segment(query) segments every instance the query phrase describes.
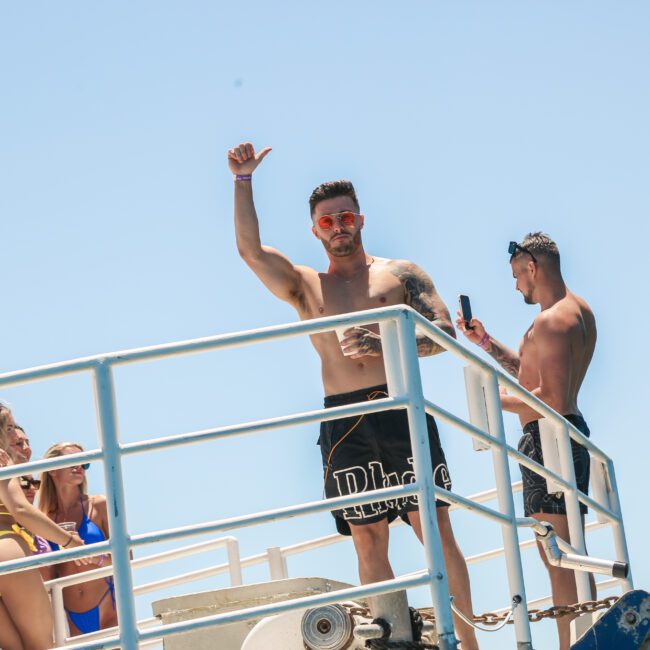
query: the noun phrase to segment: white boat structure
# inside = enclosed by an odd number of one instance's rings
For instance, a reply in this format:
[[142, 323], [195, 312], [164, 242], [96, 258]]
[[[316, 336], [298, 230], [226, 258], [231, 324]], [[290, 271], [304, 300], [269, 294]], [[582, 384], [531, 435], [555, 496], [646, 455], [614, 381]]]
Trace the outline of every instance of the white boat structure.
[[[100, 460], [104, 469], [112, 538], [94, 546], [0, 563], [0, 572], [10, 572], [101, 553], [111, 553], [114, 565], [48, 582], [55, 616], [56, 647], [96, 649], [120, 647], [129, 650], [164, 645], [165, 650], [215, 648], [222, 650], [336, 650], [387, 646], [402, 638], [400, 616], [391, 609], [391, 592], [427, 586], [436, 623], [425, 622], [419, 647], [458, 648], [452, 624], [452, 612], [435, 512], [436, 497], [496, 524], [502, 533], [503, 547], [467, 559], [469, 564], [504, 555], [517, 650], [536, 649], [528, 611], [545, 603], [527, 601], [521, 555], [521, 549], [535, 545], [535, 538], [520, 542], [520, 531], [528, 528], [544, 541], [550, 562], [576, 569], [579, 601], [591, 600], [587, 571], [609, 576], [598, 583], [599, 590], [616, 587], [622, 594], [634, 589], [613, 463], [605, 453], [557, 413], [518, 385], [514, 379], [490, 365], [406, 306], [398, 306], [91, 357], [0, 375], [0, 388], [77, 373], [91, 373], [94, 382], [100, 449], [0, 469], [1, 478]], [[127, 528], [122, 465], [125, 456], [170, 448], [388, 409], [407, 410], [417, 479], [412, 484], [327, 500], [294, 504], [282, 508], [132, 536]], [[113, 370], [118, 366], [320, 333], [370, 322], [380, 323], [389, 397], [368, 402], [291, 414], [284, 416], [125, 444], [119, 442]], [[311, 576], [288, 576], [286, 557], [343, 541], [339, 534], [272, 549], [242, 559], [235, 531], [257, 524], [410, 495], [418, 495], [423, 529], [425, 567], [382, 583], [354, 586], [328, 579], [326, 567]], [[473, 440], [475, 448], [491, 453], [496, 488], [469, 497], [434, 487], [429, 456], [425, 412]], [[423, 393], [415, 335], [416, 327], [463, 362], [470, 421], [428, 401]], [[65, 586], [114, 573], [120, 627], [69, 639], [61, 591]], [[570, 531], [570, 544], [558, 539], [535, 519], [516, 516], [513, 496], [522, 486], [511, 481], [509, 458], [546, 477], [550, 492], [564, 492]], [[498, 386], [503, 386], [545, 417], [540, 421], [545, 467], [539, 465], [506, 443]], [[146, 584], [134, 586], [133, 569], [221, 547], [227, 549], [227, 563]], [[229, 574], [231, 587], [157, 600], [150, 618], [137, 621], [135, 603], [137, 595], [223, 573]], [[584, 502], [597, 516], [585, 529], [607, 528], [611, 534], [613, 557], [606, 559], [590, 558], [586, 553], [579, 504]], [[571, 438], [590, 450], [592, 497], [577, 491], [570, 444]], [[151, 544], [184, 539], [196, 535], [211, 535], [211, 540], [132, 560], [129, 553]], [[270, 582], [243, 585], [242, 569], [260, 563], [270, 565]], [[367, 597], [380, 595], [386, 623], [371, 620], [364, 604]], [[592, 624], [596, 614], [587, 612], [575, 620], [576, 638]], [[496, 499], [496, 509], [485, 505]]]

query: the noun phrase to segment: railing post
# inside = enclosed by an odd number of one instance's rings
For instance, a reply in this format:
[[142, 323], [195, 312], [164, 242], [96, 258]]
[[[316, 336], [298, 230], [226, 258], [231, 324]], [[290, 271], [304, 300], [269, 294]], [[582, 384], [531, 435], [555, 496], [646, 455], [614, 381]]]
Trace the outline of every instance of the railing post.
[[51, 588], [51, 599], [53, 615], [53, 626], [55, 646], [63, 646], [65, 642], [68, 633], [66, 617], [64, 606], [62, 588], [58, 585], [53, 585]]
[[[556, 427], [559, 457], [560, 459], [561, 475], [564, 480], [574, 486], [569, 492], [564, 491], [564, 496], [571, 544], [579, 554], [586, 555], [584, 532], [578, 497], [571, 441], [566, 423], [558, 424], [554, 423]], [[588, 573], [583, 571], [574, 571], [578, 598], [582, 602], [592, 600], [592, 596]]]
[[518, 650], [532, 650], [532, 639], [529, 621], [518, 534], [508, 459], [498, 380], [495, 372], [485, 372], [483, 378], [488, 419], [490, 433], [497, 443], [492, 445], [492, 454], [499, 510], [510, 519], [510, 523], [501, 525], [503, 543], [511, 600], [520, 596], [520, 604], [515, 608], [513, 617]]
[[391, 336], [384, 340], [382, 345], [385, 359], [387, 346], [389, 349], [389, 358], [393, 359], [394, 350], [390, 350], [394, 345], [398, 349], [401, 362], [401, 375], [405, 395], [409, 397], [407, 411], [415, 474], [419, 489], [419, 512], [423, 538], [425, 559], [431, 580], [430, 585], [433, 606], [435, 611], [437, 632], [439, 637], [438, 644], [441, 650], [457, 650], [458, 642], [455, 636], [449, 594], [449, 587], [442, 546], [437, 521], [436, 500], [429, 446], [424, 399], [417, 353], [417, 346], [413, 316], [406, 310], [397, 321], [398, 341]]
[[[464, 375], [470, 423], [475, 426], [488, 435], [490, 435], [485, 398], [485, 390], [483, 386], [483, 375], [480, 368], [470, 365], [464, 367]], [[472, 443], [474, 451], [482, 451], [490, 449], [490, 445], [480, 440], [472, 438]]]
[[[620, 502], [613, 462], [610, 459], [607, 465], [607, 473], [609, 480], [609, 484], [610, 492], [609, 497], [611, 510], [617, 515], [618, 521], [612, 522], [614, 543], [616, 552], [616, 560], [627, 562], [630, 567], [629, 556], [623, 522]], [[621, 581], [625, 586], [624, 591], [628, 591], [634, 589], [631, 568], [627, 577]]]
[[105, 457], [103, 462], [109, 521], [111, 535], [110, 539], [120, 633], [120, 642], [122, 650], [138, 650], [138, 634], [130, 563], [124, 487], [122, 471], [121, 452], [119, 445], [115, 396], [111, 366], [107, 361], [99, 361], [94, 369], [94, 385], [100, 443]]
[[387, 381], [388, 392], [391, 397], [400, 396], [405, 394], [405, 386], [401, 363], [400, 351], [398, 335], [398, 325], [395, 319], [380, 322], [380, 332], [382, 343], [382, 353]]
[[238, 541], [235, 539], [228, 539], [226, 543], [230, 581], [231, 586], [239, 586], [243, 584], [241, 561]]
[[267, 549], [267, 554], [270, 571], [271, 580], [280, 580], [288, 578], [287, 565], [282, 550], [278, 547], [271, 547]]

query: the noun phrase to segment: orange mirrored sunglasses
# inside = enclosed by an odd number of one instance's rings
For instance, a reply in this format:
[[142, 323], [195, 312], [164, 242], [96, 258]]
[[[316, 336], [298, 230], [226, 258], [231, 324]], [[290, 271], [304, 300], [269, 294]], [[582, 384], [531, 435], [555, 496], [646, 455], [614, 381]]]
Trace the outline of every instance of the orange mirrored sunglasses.
[[354, 225], [357, 216], [361, 217], [362, 215], [349, 211], [345, 211], [340, 213], [328, 215], [324, 215], [319, 218], [317, 222], [319, 227], [323, 230], [328, 230], [332, 228], [337, 220], [342, 226], [349, 227]]

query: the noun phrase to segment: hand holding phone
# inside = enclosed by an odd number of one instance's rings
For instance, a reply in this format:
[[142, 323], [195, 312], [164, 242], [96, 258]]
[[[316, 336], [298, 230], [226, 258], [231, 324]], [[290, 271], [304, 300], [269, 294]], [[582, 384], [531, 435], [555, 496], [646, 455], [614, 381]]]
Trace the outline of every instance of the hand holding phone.
[[472, 319], [472, 314], [469, 296], [461, 294], [458, 297], [459, 309], [465, 328], [471, 330], [475, 328], [470, 324]]

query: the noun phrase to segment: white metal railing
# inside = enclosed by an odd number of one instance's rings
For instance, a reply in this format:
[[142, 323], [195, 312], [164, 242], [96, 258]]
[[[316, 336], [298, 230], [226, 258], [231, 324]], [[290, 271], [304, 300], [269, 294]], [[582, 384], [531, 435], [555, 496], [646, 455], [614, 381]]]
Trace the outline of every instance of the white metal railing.
[[[146, 584], [135, 587], [133, 592], [135, 596], [186, 583], [222, 573], [222, 566], [229, 572], [231, 586], [243, 585], [242, 568], [238, 540], [232, 535], [171, 550], [131, 561], [131, 569], [143, 568], [186, 557], [226, 546], [228, 560], [226, 564], [214, 566]], [[46, 588], [50, 594], [52, 604], [54, 623], [54, 639], [57, 646], [65, 644], [67, 634], [67, 624], [63, 598], [63, 589], [70, 586], [114, 575], [112, 565], [107, 567], [94, 569], [83, 573], [50, 580], [45, 583]], [[85, 635], [85, 640], [89, 640], [93, 637]], [[105, 636], [100, 633], [94, 636]]]
[[[99, 544], [0, 563], [2, 573], [111, 552], [120, 629], [114, 636], [69, 648], [121, 648], [131, 650], [154, 639], [212, 626], [428, 584], [436, 616], [440, 647], [444, 650], [457, 649], [448, 596], [448, 587], [435, 512], [435, 498], [450, 502], [501, 524], [510, 595], [522, 598], [523, 606], [514, 609], [515, 633], [519, 649], [532, 648], [517, 528], [538, 525], [534, 519], [516, 518], [508, 462], [509, 456], [532, 468], [560, 487], [565, 494], [572, 547], [584, 554], [584, 540], [578, 502], [585, 502], [611, 523], [617, 559], [629, 562], [612, 460], [554, 410], [520, 387], [517, 382], [477, 356], [408, 307], [396, 306], [237, 333], [102, 355], [0, 375], [0, 388], [74, 373], [91, 372], [94, 382], [99, 436], [101, 449], [0, 469], [0, 479], [97, 460], [103, 460], [111, 539]], [[129, 551], [139, 546], [201, 534], [220, 533], [243, 527], [310, 513], [325, 511], [411, 495], [418, 495], [424, 540], [425, 570], [383, 582], [216, 615], [152, 629], [137, 628]], [[409, 485], [292, 506], [195, 525], [129, 536], [126, 523], [126, 501], [122, 479], [122, 457], [128, 454], [150, 452], [159, 449], [391, 409], [406, 409], [414, 456], [415, 482]], [[115, 366], [330, 331], [338, 327], [360, 325], [370, 322], [379, 322], [389, 397], [366, 403], [360, 403], [126, 444], [119, 443], [112, 370]], [[484, 443], [492, 452], [498, 511], [433, 485], [425, 416], [426, 411]], [[415, 332], [416, 324], [419, 334], [424, 334], [471, 366], [478, 377], [485, 404], [485, 425], [481, 429], [423, 399]], [[499, 395], [499, 383], [555, 425], [560, 475], [538, 465], [506, 444]], [[601, 504], [576, 490], [570, 438], [585, 446], [601, 465], [606, 484], [607, 504]], [[587, 575], [578, 573], [578, 592], [580, 599], [588, 599]], [[630, 576], [621, 583], [631, 589]]]

